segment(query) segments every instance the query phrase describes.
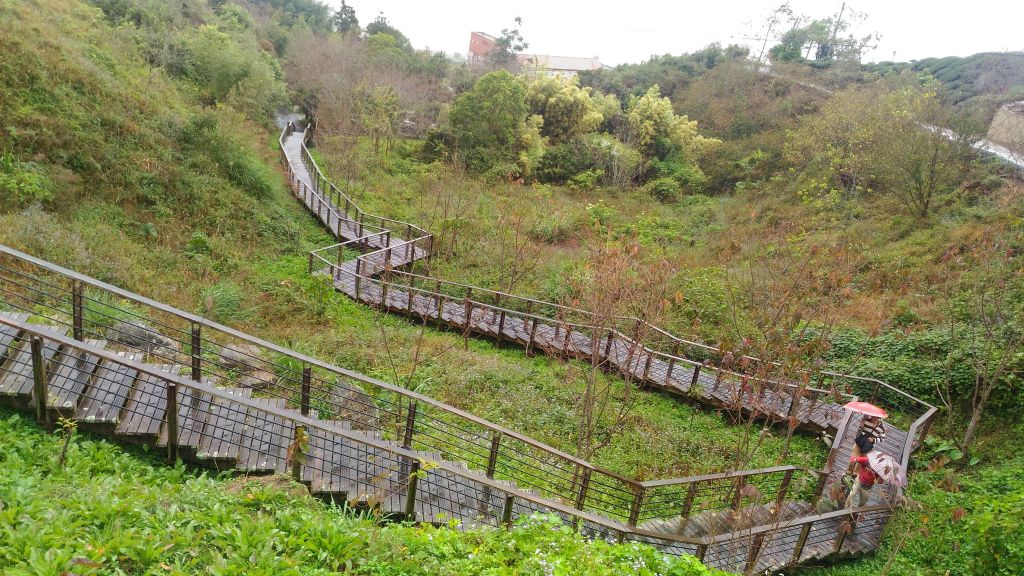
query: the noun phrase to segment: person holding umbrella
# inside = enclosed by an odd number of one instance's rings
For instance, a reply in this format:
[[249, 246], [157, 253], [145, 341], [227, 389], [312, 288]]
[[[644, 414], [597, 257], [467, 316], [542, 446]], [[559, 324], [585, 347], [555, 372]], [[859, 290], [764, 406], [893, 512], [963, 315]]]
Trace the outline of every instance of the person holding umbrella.
[[[853, 457], [861, 457], [871, 452], [875, 445], [883, 441], [886, 437], [886, 430], [882, 420], [888, 416], [884, 409], [867, 402], [856, 401], [845, 404], [844, 408], [863, 415], [854, 441]], [[847, 470], [851, 475], [854, 471], [854, 463]]]

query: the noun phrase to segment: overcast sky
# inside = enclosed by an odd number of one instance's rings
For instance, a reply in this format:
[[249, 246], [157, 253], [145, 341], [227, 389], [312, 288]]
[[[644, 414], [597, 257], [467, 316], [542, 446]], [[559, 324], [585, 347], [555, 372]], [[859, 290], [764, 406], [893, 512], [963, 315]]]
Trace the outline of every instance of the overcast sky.
[[[348, 0], [364, 27], [382, 10], [392, 24], [408, 36], [415, 47], [466, 54], [471, 31], [483, 31], [496, 35], [504, 28], [512, 27], [515, 16], [523, 18], [522, 32], [531, 53], [570, 56], [597, 56], [607, 65], [642, 61], [656, 54], [691, 52], [713, 42], [756, 45], [755, 54], [761, 43], [750, 39], [761, 34], [766, 13], [783, 2], [747, 0], [668, 0], [594, 1], [520, 0], [516, 2], [383, 0]], [[858, 27], [859, 36], [876, 31], [882, 36], [878, 47], [864, 61], [919, 59], [930, 56], [967, 55], [984, 51], [1024, 51], [1024, 0], [966, 2], [901, 0], [853, 0], [846, 7], [867, 15], [866, 21]], [[791, 0], [793, 10], [819, 19], [837, 13], [842, 0]], [[325, 0], [336, 9], [342, 0]]]

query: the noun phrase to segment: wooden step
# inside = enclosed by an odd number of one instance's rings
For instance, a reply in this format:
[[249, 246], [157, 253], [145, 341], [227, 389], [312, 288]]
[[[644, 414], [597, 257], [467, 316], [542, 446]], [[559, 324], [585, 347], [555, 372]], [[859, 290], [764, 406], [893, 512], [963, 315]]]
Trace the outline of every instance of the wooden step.
[[[187, 387], [178, 389], [177, 395], [178, 425], [178, 448], [191, 452], [188, 456], [193, 456], [199, 442], [206, 419], [210, 412], [210, 395]], [[166, 422], [161, 428], [157, 443], [157, 447], [166, 447], [168, 432]], [[211, 384], [215, 379], [208, 379], [206, 383]]]
[[[209, 460], [234, 464], [239, 455], [241, 438], [247, 413], [247, 408], [224, 398], [214, 397], [212, 401], [209, 414], [204, 425], [197, 450], [196, 457], [200, 460]], [[246, 388], [226, 388], [223, 392], [242, 398], [249, 398], [253, 390]]]
[[[155, 440], [158, 436], [166, 413], [167, 397], [167, 386], [166, 382], [152, 375], [142, 374], [136, 380], [135, 385], [123, 410], [121, 420], [115, 430], [115, 435], [151, 437]], [[177, 367], [172, 365], [150, 366], [166, 374], [177, 373]]]
[[[287, 451], [293, 440], [293, 432], [289, 433], [283, 417], [268, 411], [248, 409], [241, 444], [236, 466], [239, 470], [252, 473], [286, 473]], [[283, 399], [257, 399], [257, 402], [271, 410], [284, 410], [287, 402]]]
[[[79, 401], [75, 415], [75, 419], [86, 424], [107, 425], [117, 424], [120, 420], [120, 413], [127, 401], [138, 372], [128, 366], [106, 360], [101, 360], [92, 380], [92, 384], [87, 388]], [[141, 355], [134, 353], [117, 352], [128, 361], [137, 362]]]
[[[0, 394], [28, 399], [33, 385], [33, 369], [30, 338], [23, 338], [19, 343], [9, 359], [0, 369]], [[48, 370], [50, 365], [59, 352], [59, 344], [52, 340], [44, 340], [43, 349], [44, 362]], [[42, 332], [64, 336], [69, 329], [63, 327], [38, 326], [38, 329]]]
[[[7, 348], [14, 343], [20, 333], [19, 329], [8, 325], [0, 324], [0, 366], [6, 357]], [[0, 316], [19, 322], [26, 322], [30, 315], [26, 313], [4, 312], [0, 312]]]
[[[64, 355], [54, 374], [49, 381], [47, 390], [48, 394], [47, 407], [58, 411], [70, 413], [74, 411], [82, 394], [99, 366], [99, 358], [83, 350], [77, 350], [69, 354]], [[105, 348], [106, 341], [99, 340], [87, 340], [84, 344], [97, 348]]]

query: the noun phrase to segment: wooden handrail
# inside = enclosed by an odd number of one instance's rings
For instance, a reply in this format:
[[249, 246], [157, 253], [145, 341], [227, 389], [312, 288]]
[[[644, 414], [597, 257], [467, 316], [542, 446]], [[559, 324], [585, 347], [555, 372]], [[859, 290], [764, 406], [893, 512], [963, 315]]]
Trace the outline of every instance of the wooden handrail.
[[7, 246], [0, 244], [0, 253], [21, 259], [50, 272], [57, 273], [92, 287], [109, 292], [119, 297], [202, 326], [264, 349], [271, 351], [358, 382], [362, 382], [392, 393], [412, 399], [492, 431], [496, 431], [536, 449], [576, 465], [584, 466], [631, 485], [638, 482], [609, 470], [605, 470], [579, 458], [527, 436], [427, 396], [324, 361], [281, 346], [196, 315], [156, 301], [37, 258]]
[[699, 482], [763, 475], [767, 475], [790, 471], [802, 471], [814, 474], [820, 474], [824, 471], [803, 466], [786, 465], [767, 468], [716, 473], [688, 477], [672, 478], [639, 482], [641, 487], [652, 488], [689, 484]]
[[[396, 445], [327, 421], [312, 418], [295, 411], [278, 408], [241, 395], [230, 394], [221, 388], [186, 378], [174, 373], [162, 371], [159, 366], [146, 364], [125, 356], [42, 329], [37, 326], [0, 315], [0, 324], [12, 327], [42, 339], [52, 341], [71, 349], [85, 351], [99, 359], [115, 364], [125, 366], [163, 382], [172, 383], [181, 388], [187, 388], [257, 411], [269, 413], [305, 426], [309, 429], [317, 428], [355, 442], [410, 459], [420, 459], [422, 453]], [[533, 503], [556, 512], [584, 520], [617, 532], [654, 537], [665, 541], [699, 545], [703, 540], [633, 529], [617, 521], [568, 506], [556, 500], [543, 498], [480, 474], [466, 470], [460, 465], [441, 460], [436, 467], [473, 483], [486, 486], [490, 490], [511, 495], [518, 499]]]

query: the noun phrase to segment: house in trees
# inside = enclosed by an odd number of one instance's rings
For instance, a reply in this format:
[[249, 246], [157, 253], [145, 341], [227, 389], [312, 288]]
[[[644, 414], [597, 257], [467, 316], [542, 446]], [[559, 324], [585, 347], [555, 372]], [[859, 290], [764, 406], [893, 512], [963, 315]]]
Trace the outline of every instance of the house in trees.
[[[514, 54], [520, 72], [528, 76], [534, 76], [545, 75], [551, 77], [556, 76], [566, 78], [572, 77], [582, 71], [599, 69], [605, 67], [600, 62], [597, 56], [589, 57], [579, 57], [527, 54]], [[468, 60], [469, 66], [479, 66], [488, 63], [487, 55], [496, 48], [497, 37], [481, 32], [471, 32]]]

